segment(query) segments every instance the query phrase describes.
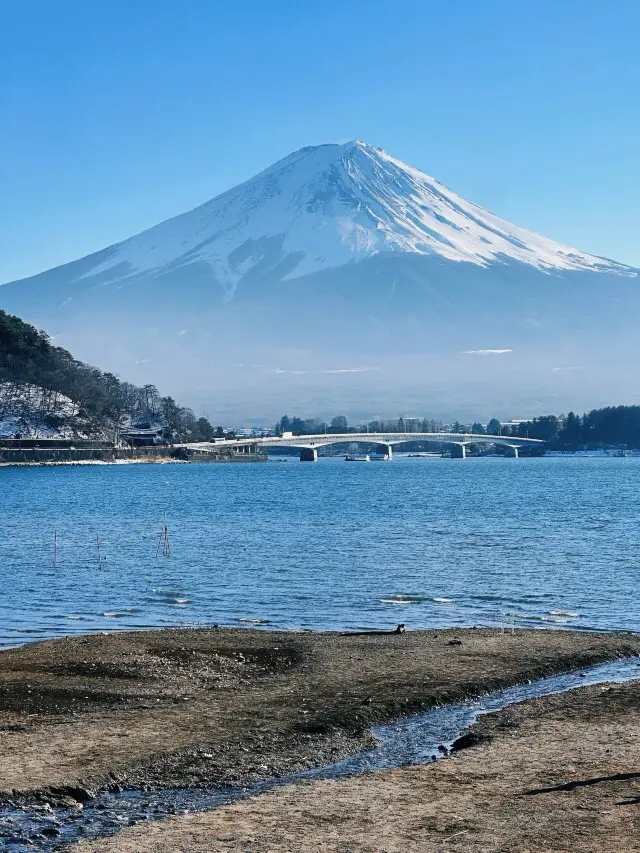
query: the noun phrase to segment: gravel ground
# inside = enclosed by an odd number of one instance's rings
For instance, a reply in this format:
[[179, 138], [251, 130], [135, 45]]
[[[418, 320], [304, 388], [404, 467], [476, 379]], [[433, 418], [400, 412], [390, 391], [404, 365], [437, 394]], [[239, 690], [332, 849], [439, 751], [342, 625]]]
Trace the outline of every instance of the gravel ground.
[[72, 846], [68, 853], [247, 853], [448, 853], [636, 853], [640, 850], [640, 682], [584, 688], [518, 705], [480, 719], [465, 738], [468, 747], [435, 764], [365, 775], [344, 780], [293, 785], [207, 813], [186, 815], [124, 830], [114, 837]]
[[640, 654], [639, 636], [561, 631], [518, 631], [511, 635], [492, 630], [425, 631], [383, 636], [353, 636], [328, 633], [308, 634], [252, 630], [181, 629], [76, 637], [44, 642], [0, 653], [0, 797], [6, 804], [44, 798], [82, 798], [100, 790], [124, 787], [241, 784], [333, 761], [369, 745], [371, 724], [516, 683], [630, 654]]

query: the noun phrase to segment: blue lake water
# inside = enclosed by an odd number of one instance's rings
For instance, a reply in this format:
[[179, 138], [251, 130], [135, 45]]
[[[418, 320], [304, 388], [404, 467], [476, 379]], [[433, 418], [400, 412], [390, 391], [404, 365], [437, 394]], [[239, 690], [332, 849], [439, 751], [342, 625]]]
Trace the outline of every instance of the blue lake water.
[[[368, 627], [494, 625], [638, 630], [640, 626], [640, 458], [443, 459], [397, 457], [388, 462], [359, 464], [329, 458], [314, 464], [286, 463], [207, 465], [133, 465], [0, 468], [0, 646], [66, 634], [173, 625], [252, 625], [262, 619], [267, 627], [295, 629], [348, 629]], [[158, 537], [166, 513], [171, 554], [156, 556]], [[55, 567], [53, 563], [54, 529], [57, 542]]]

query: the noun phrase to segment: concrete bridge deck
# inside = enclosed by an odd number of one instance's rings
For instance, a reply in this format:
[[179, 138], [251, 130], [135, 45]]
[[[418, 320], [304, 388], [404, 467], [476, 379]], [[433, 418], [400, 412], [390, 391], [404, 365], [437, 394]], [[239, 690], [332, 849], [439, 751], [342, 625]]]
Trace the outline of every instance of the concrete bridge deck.
[[391, 457], [393, 447], [417, 441], [447, 444], [452, 447], [452, 455], [458, 458], [465, 458], [467, 446], [471, 444], [499, 445], [509, 449], [509, 455], [517, 457], [519, 448], [539, 446], [544, 444], [542, 440], [504, 436], [441, 432], [384, 433], [361, 432], [357, 433], [333, 434], [329, 433], [296, 436], [289, 434], [261, 438], [227, 439], [211, 442], [189, 443], [177, 445], [197, 453], [207, 453], [218, 452], [222, 449], [236, 449], [242, 452], [255, 452], [259, 449], [273, 447], [289, 447], [299, 449], [301, 461], [316, 461], [318, 448], [341, 443], [363, 443], [377, 445], [383, 453]]

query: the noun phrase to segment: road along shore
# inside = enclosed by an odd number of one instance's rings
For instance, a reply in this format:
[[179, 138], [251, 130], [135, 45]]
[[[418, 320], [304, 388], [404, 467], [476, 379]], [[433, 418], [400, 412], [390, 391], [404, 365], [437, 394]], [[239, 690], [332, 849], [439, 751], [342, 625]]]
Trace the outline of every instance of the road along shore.
[[70, 846], [67, 853], [211, 853], [292, 853], [406, 853], [413, 850], [422, 853], [628, 853], [640, 852], [640, 681], [617, 685], [598, 685], [529, 701], [480, 718], [461, 742], [466, 748], [436, 763], [335, 780], [293, 784], [207, 812], [190, 814], [127, 828], [113, 836]]
[[284, 775], [316, 765], [328, 764], [371, 745], [371, 725], [515, 684], [625, 656], [640, 655], [640, 639], [637, 635], [557, 631], [517, 631], [513, 634], [487, 629], [420, 631], [388, 635], [350, 635], [211, 628], [129, 632], [58, 639], [0, 652], [0, 799], [6, 804], [46, 799], [85, 798], [100, 790], [149, 786], [236, 785]]

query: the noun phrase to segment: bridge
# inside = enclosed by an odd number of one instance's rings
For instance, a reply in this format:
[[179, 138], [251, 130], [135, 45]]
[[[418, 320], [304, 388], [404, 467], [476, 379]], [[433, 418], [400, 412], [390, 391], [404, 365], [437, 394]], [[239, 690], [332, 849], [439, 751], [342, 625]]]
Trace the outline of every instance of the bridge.
[[509, 456], [518, 457], [519, 448], [528, 447], [541, 447], [545, 442], [535, 439], [491, 435], [442, 432], [403, 432], [387, 433], [362, 432], [358, 433], [302, 435], [296, 436], [290, 433], [262, 438], [230, 439], [217, 440], [213, 442], [188, 443], [176, 445], [196, 454], [218, 453], [222, 450], [232, 450], [236, 452], [255, 453], [261, 448], [280, 447], [299, 448], [301, 461], [316, 461], [318, 457], [318, 448], [336, 444], [348, 443], [373, 444], [377, 446], [380, 452], [389, 458], [393, 456], [393, 448], [399, 445], [415, 442], [427, 442], [450, 445], [452, 458], [465, 459], [467, 445], [498, 445], [505, 448]]

